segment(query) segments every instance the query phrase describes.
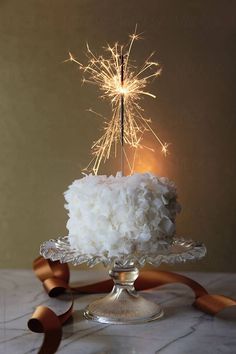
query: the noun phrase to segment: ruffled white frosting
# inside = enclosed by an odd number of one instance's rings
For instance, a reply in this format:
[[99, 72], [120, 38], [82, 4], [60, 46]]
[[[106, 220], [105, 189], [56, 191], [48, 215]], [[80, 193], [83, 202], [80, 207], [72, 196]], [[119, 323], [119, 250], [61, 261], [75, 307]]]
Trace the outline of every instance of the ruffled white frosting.
[[65, 207], [69, 212], [69, 219], [67, 223], [67, 228], [69, 231], [69, 239], [72, 247], [78, 249], [81, 253], [101, 255], [105, 253], [110, 256], [115, 256], [121, 254], [128, 254], [132, 252], [155, 252], [159, 247], [163, 247], [169, 243], [175, 234], [175, 221], [176, 213], [180, 211], [180, 207], [176, 200], [176, 189], [173, 182], [170, 182], [167, 178], [157, 177], [150, 173], [137, 173], [130, 176], [122, 176], [118, 172], [116, 176], [94, 175], [87, 175], [81, 179], [75, 180], [65, 193], [65, 198], [67, 203]]

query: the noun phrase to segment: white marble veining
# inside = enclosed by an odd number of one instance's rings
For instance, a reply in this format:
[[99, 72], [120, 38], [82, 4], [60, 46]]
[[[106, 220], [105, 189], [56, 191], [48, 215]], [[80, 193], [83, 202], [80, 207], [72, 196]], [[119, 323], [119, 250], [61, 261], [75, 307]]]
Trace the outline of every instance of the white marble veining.
[[[83, 308], [92, 300], [101, 295], [78, 295], [75, 303], [73, 320], [69, 321], [63, 328], [63, 339], [57, 353], [66, 354], [127, 354], [152, 354], [156, 353], [167, 354], [195, 354], [236, 353], [236, 309], [225, 310], [221, 317], [213, 317], [197, 310], [192, 307], [193, 297], [192, 291], [183, 285], [173, 284], [161, 288], [143, 291], [143, 295], [162, 304], [166, 315], [160, 320], [146, 324], [132, 325], [105, 325], [85, 320], [82, 315]], [[52, 308], [58, 313], [63, 312], [68, 305], [66, 295], [58, 300], [48, 298], [32, 271], [26, 270], [0, 270], [0, 353], [9, 354], [18, 354], [37, 353], [42, 340], [42, 335], [33, 333], [27, 329], [27, 322], [37, 305], [43, 304]], [[236, 274], [210, 273], [184, 273], [201, 283], [212, 293], [222, 294], [236, 298]], [[91, 270], [74, 272], [72, 275], [74, 279], [90, 282], [104, 278], [103, 274]]]

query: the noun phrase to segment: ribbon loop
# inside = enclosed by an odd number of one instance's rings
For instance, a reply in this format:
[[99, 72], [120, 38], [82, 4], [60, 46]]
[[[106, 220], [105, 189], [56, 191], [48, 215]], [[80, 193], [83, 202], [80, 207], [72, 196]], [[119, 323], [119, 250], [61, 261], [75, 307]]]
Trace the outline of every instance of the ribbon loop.
[[46, 259], [42, 257], [38, 257], [33, 263], [33, 268], [36, 275], [40, 280], [42, 282], [46, 292], [47, 292], [50, 297], [56, 296], [64, 292], [68, 288], [69, 278], [69, 268], [67, 264], [62, 264], [58, 261], [53, 262], [53, 261]]
[[68, 284], [65, 281], [55, 277], [51, 277], [53, 278], [48, 278], [42, 282], [45, 290], [48, 294], [51, 297], [55, 297], [63, 293], [68, 288]]
[[208, 294], [207, 290], [205, 288], [195, 281], [185, 276], [171, 272], [165, 271], [143, 271], [138, 278], [135, 283], [135, 286], [137, 290], [143, 290], [152, 288], [168, 284], [175, 283], [180, 283], [186, 285], [191, 288], [195, 295], [195, 298]]

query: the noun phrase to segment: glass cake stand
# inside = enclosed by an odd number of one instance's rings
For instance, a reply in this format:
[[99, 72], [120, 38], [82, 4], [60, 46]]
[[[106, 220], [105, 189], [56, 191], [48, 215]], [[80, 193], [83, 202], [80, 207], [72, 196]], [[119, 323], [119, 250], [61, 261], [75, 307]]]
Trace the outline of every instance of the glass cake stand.
[[44, 258], [63, 263], [71, 263], [74, 265], [79, 265], [85, 263], [90, 267], [100, 263], [110, 267], [109, 275], [113, 279], [114, 285], [111, 293], [89, 304], [85, 310], [84, 317], [101, 323], [120, 324], [128, 324], [141, 323], [155, 320], [163, 316], [163, 311], [159, 304], [147, 300], [136, 292], [134, 285], [134, 281], [138, 278], [139, 270], [145, 263], [149, 263], [155, 266], [159, 266], [162, 263], [172, 264], [200, 259], [206, 255], [206, 248], [203, 243], [179, 238], [174, 238], [168, 248], [161, 247], [159, 251], [154, 253], [151, 252], [143, 254], [142, 253], [125, 255], [123, 254], [113, 257], [109, 257], [106, 255], [81, 254], [80, 251], [72, 248], [67, 237], [62, 237], [55, 240], [50, 240], [43, 243], [40, 248], [40, 253]]

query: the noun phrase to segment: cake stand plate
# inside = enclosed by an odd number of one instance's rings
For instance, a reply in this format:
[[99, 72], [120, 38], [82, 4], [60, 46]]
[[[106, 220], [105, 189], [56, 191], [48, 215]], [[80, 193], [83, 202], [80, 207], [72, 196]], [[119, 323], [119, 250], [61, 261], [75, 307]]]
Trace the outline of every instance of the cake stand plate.
[[138, 268], [142, 267], [146, 262], [156, 266], [162, 263], [175, 264], [175, 263], [198, 260], [205, 256], [206, 252], [206, 248], [203, 243], [179, 238], [175, 238], [167, 248], [160, 245], [160, 250], [157, 252], [130, 254], [129, 255], [121, 254], [111, 257], [105, 254], [101, 255], [87, 254], [83, 254], [78, 250], [71, 247], [68, 237], [62, 237], [55, 240], [50, 240], [43, 243], [40, 248], [40, 253], [44, 258], [63, 263], [70, 263], [77, 265], [84, 263], [91, 267], [99, 263], [103, 263], [106, 266], [110, 265], [109, 275], [113, 279], [114, 285], [112, 292], [88, 305], [84, 312], [84, 317], [101, 323], [120, 324], [130, 324], [141, 323], [155, 320], [163, 316], [163, 311], [160, 305], [147, 300], [135, 291], [134, 283], [139, 274]]
[[197, 241], [187, 240], [183, 238], [174, 238], [168, 248], [164, 248], [160, 247], [160, 250], [154, 253], [150, 252], [149, 253], [127, 254], [120, 254], [110, 257], [105, 254], [101, 255], [89, 254], [83, 254], [77, 249], [73, 249], [70, 244], [68, 237], [67, 236], [56, 239], [52, 239], [44, 242], [40, 247], [40, 254], [45, 258], [54, 261], [59, 261], [62, 263], [70, 263], [74, 265], [79, 265], [85, 262], [90, 268], [99, 263], [103, 263], [105, 266], [112, 265], [117, 262], [124, 265], [133, 263], [137, 266], [142, 267], [145, 263], [149, 263], [153, 265], [158, 266], [162, 263], [174, 264], [189, 261], [199, 260], [206, 255], [206, 248], [204, 244]]

